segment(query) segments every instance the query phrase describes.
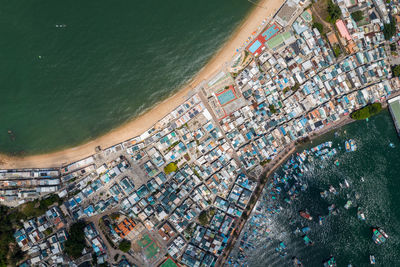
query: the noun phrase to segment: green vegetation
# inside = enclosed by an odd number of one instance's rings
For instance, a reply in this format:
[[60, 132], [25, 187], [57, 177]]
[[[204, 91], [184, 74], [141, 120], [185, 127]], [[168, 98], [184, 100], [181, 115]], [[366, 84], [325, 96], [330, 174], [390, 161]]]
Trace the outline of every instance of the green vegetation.
[[285, 87], [283, 90], [283, 94], [286, 94], [290, 89], [290, 87]]
[[312, 27], [317, 29], [320, 33], [321, 34], [323, 34], [324, 28], [323, 29], [323, 24], [322, 24], [318, 22], [314, 22], [312, 25]]
[[390, 50], [392, 51], [396, 51], [397, 50], [397, 46], [396, 43], [391, 43], [390, 46]]
[[394, 65], [396, 66], [392, 66], [392, 71], [394, 76], [399, 77], [400, 77], [400, 65]]
[[340, 56], [342, 52], [340, 46], [337, 44], [336, 43], [333, 47], [333, 51], [336, 58]]
[[374, 104], [370, 104], [360, 109], [355, 111], [351, 114], [351, 118], [357, 120], [362, 120], [370, 117], [379, 113], [382, 109], [382, 107], [381, 103], [372, 103]]
[[294, 86], [291, 87], [291, 89], [294, 93], [295, 92], [300, 88], [300, 85], [297, 81]]
[[175, 141], [177, 142], [172, 143], [166, 150], [165, 152], [169, 152], [171, 150], [177, 145], [178, 145], [180, 141]]
[[77, 258], [81, 256], [82, 251], [85, 247], [85, 243], [84, 230], [85, 224], [83, 221], [79, 221], [73, 224], [72, 224], [69, 230], [68, 240], [65, 243], [65, 253], [69, 255], [72, 258]]
[[260, 162], [261, 167], [262, 166], [264, 166], [272, 160], [270, 159], [266, 159]]
[[198, 218], [199, 219], [199, 223], [204, 226], [208, 225], [210, 221], [214, 215], [215, 213], [215, 209], [213, 208], [211, 208], [206, 211], [203, 210], [200, 214]]
[[41, 200], [36, 199], [36, 200], [29, 202], [25, 204], [20, 207], [20, 210], [23, 216], [22, 220], [23, 219], [28, 219], [33, 217], [37, 217], [44, 214], [48, 209], [50, 206], [57, 202], [58, 203], [62, 203], [62, 199], [59, 198], [58, 195], [55, 194], [51, 195], [51, 196]]
[[394, 19], [392, 18], [389, 24], [384, 23], [384, 28], [383, 30], [384, 36], [386, 40], [389, 40], [395, 35], [396, 31], [396, 23]]
[[48, 236], [51, 234], [52, 234], [53, 230], [50, 226], [49, 228], [47, 228], [44, 232], [45, 235]]
[[168, 164], [164, 167], [164, 170], [165, 174], [169, 174], [173, 172], [176, 172], [178, 168], [177, 164], [174, 162], [172, 162]]
[[276, 110], [274, 105], [272, 103], [270, 106], [269, 104], [269, 109], [273, 115], [274, 114], [277, 113], [277, 110]]
[[17, 220], [23, 215], [19, 213], [17, 209], [12, 210], [5, 206], [0, 205], [0, 215], [1, 213], [0, 220], [0, 267], [11, 266], [16, 266], [16, 263], [23, 258], [23, 253], [17, 245], [13, 245], [15, 240], [13, 236], [14, 232], [13, 226], [17, 226]]
[[123, 239], [119, 244], [118, 248], [120, 248], [118, 249], [126, 253], [131, 249], [131, 242], [127, 240]]
[[328, 16], [327, 21], [333, 24], [334, 22], [335, 24], [336, 20], [340, 18], [341, 14], [341, 12], [340, 7], [331, 0], [328, 0], [328, 8], [327, 6]]
[[357, 10], [359, 11], [356, 11], [352, 13], [351, 12], [351, 16], [354, 20], [354, 21], [358, 22], [364, 19], [364, 16], [362, 11], [361, 10]]

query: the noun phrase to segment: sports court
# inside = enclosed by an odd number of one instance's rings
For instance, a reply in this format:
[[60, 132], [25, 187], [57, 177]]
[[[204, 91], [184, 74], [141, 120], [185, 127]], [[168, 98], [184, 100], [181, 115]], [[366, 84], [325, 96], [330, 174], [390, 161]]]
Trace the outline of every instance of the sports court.
[[235, 94], [233, 86], [230, 86], [229, 88], [225, 90], [220, 93], [216, 94], [218, 100], [220, 105], [223, 106], [233, 101], [238, 98], [237, 97], [236, 94]]
[[248, 51], [254, 55], [259, 55], [264, 48], [265, 48], [264, 43], [266, 42], [276, 35], [280, 30], [280, 29], [275, 22], [274, 24], [270, 25], [266, 30], [259, 35], [255, 39], [247, 48]]
[[178, 267], [178, 266], [169, 256], [160, 267]]
[[156, 243], [152, 240], [148, 234], [144, 234], [141, 239], [137, 241], [137, 243], [143, 250], [144, 248], [144, 253], [147, 260], [153, 259], [152, 258], [159, 252], [159, 248]]

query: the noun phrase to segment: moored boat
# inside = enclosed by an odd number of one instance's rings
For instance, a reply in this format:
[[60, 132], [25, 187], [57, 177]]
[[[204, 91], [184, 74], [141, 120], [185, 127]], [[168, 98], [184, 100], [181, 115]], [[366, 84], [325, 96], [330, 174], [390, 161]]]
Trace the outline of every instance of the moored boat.
[[378, 227], [379, 228], [374, 228], [372, 229], [373, 233], [372, 237], [373, 241], [377, 244], [382, 244], [388, 239], [388, 235], [382, 229]]
[[370, 255], [370, 263], [373, 265], [376, 263], [375, 258], [373, 255]]
[[312, 216], [305, 210], [303, 210], [299, 212], [300, 216], [306, 219], [311, 221], [312, 220]]
[[334, 257], [329, 258], [328, 260], [324, 262], [324, 267], [336, 267], [337, 265], [335, 260]]
[[366, 217], [365, 219], [365, 215], [360, 207], [359, 206], [357, 213], [358, 219], [365, 221]]

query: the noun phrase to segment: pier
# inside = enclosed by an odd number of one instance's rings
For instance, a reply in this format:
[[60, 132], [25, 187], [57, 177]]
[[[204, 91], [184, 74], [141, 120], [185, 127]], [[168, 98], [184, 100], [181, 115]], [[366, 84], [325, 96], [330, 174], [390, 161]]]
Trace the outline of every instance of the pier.
[[398, 96], [389, 100], [388, 101], [389, 110], [395, 125], [397, 133], [399, 133], [398, 134], [400, 138], [400, 96]]

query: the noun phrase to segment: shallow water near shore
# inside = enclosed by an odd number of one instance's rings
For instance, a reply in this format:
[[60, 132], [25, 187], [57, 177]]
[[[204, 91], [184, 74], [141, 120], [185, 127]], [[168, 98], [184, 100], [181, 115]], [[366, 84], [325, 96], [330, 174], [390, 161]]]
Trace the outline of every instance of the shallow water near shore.
[[252, 4], [244, 0], [218, 0], [186, 1], [182, 0], [154, 1], [48, 1], [30, 1], [23, 0], [3, 2], [0, 14], [1, 49], [0, 66], [0, 153], [31, 155], [53, 151], [81, 144], [101, 135], [124, 123], [165, 98], [195, 75], [224, 43], [252, 8]]
[[[332, 159], [316, 160], [309, 165], [309, 169], [300, 180], [308, 185], [308, 189], [300, 193], [297, 199], [288, 204], [283, 199], [288, 195], [284, 189], [275, 201], [271, 200], [268, 190], [265, 190], [262, 202], [264, 206], [275, 204], [282, 207], [282, 211], [275, 215], [263, 212], [264, 218], [251, 224], [249, 220], [242, 234], [246, 232], [255, 236], [248, 239], [252, 247], [245, 250], [247, 266], [292, 266], [292, 257], [296, 256], [306, 266], [322, 266], [323, 261], [334, 255], [339, 266], [346, 266], [350, 263], [354, 266], [369, 266], [369, 255], [374, 255], [378, 266], [400, 266], [400, 170], [399, 166], [400, 158], [400, 143], [388, 111], [384, 111], [368, 121], [358, 121], [336, 130], [341, 136], [335, 137], [333, 132], [326, 134], [299, 148], [299, 152], [327, 141], [332, 141], [335, 149], [341, 148]], [[382, 227], [389, 236], [387, 242], [382, 245], [373, 244], [371, 227]], [[306, 246], [301, 236], [296, 236], [293, 232], [297, 227], [301, 228], [308, 226], [312, 230], [307, 234], [314, 242], [314, 246]], [[339, 214], [335, 216], [328, 216], [322, 226], [318, 224], [318, 215], [328, 215], [328, 208], [329, 204], [335, 204], [339, 209]], [[344, 152], [344, 142], [351, 138], [355, 140], [358, 147], [356, 152]], [[321, 198], [320, 192], [329, 189], [330, 184], [334, 186], [339, 193], [336, 197], [332, 194], [326, 199]], [[298, 211], [306, 208], [314, 218], [312, 222], [308, 222], [299, 216]], [[275, 249], [281, 241], [285, 242], [287, 255], [282, 258]], [[357, 207], [361, 207], [365, 213], [366, 221], [362, 221], [357, 218]], [[340, 188], [339, 183], [343, 183], [344, 179], [349, 180], [350, 188]], [[353, 200], [353, 206], [347, 210], [343, 207], [348, 200]], [[238, 248], [230, 255], [237, 259]], [[266, 231], [267, 227], [272, 231], [267, 238]], [[281, 167], [276, 173], [283, 175], [283, 171]], [[389, 147], [390, 142], [394, 144], [395, 148]], [[334, 163], [338, 159], [339, 167]]]

